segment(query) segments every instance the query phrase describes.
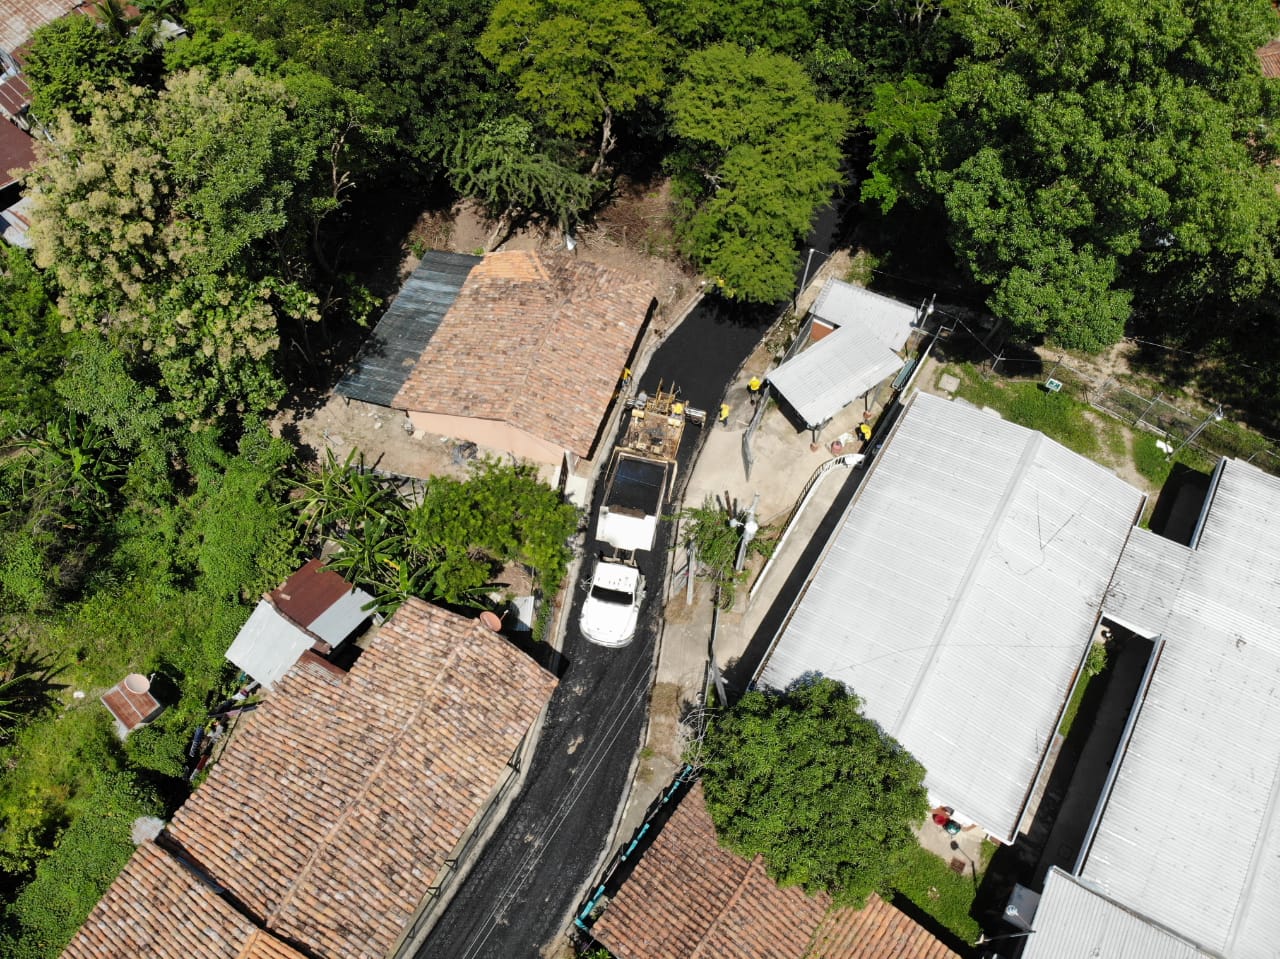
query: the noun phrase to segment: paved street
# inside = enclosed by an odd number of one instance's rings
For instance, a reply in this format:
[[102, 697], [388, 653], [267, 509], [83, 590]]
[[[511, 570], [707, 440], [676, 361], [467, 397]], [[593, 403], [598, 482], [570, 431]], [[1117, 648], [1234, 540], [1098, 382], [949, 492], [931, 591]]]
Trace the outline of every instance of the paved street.
[[[523, 788], [487, 846], [417, 954], [420, 959], [519, 959], [538, 956], [567, 923], [604, 851], [612, 824], [627, 791], [629, 769], [644, 732], [670, 523], [661, 532], [662, 547], [638, 559], [650, 590], [636, 639], [624, 649], [604, 649], [584, 641], [575, 624], [584, 593], [580, 586], [574, 588], [569, 624], [562, 642], [564, 669]], [[745, 312], [707, 298], [658, 349], [640, 378], [638, 389], [654, 390], [659, 382], [678, 385], [689, 404], [713, 411], [738, 366], [756, 344], [773, 311]], [[687, 476], [702, 433], [691, 425], [681, 449], [680, 482]], [[589, 541], [588, 556], [600, 547]]]

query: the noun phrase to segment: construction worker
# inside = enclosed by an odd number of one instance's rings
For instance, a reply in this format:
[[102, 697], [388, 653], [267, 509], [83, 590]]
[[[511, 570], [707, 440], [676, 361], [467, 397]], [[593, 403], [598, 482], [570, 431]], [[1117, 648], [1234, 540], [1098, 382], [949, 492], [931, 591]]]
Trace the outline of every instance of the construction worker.
[[758, 400], [761, 388], [763, 384], [759, 377], [753, 375], [747, 385], [751, 405], [754, 406]]
[[621, 381], [624, 386], [632, 379], [632, 370], [628, 367], [624, 366], [624, 369], [622, 373]]
[[723, 403], [720, 405], [718, 421], [723, 426], [727, 427], [730, 413], [730, 407], [727, 403]]
[[864, 422], [859, 424], [856, 431], [863, 442], [864, 449], [870, 441], [872, 434], [872, 428], [868, 423]]

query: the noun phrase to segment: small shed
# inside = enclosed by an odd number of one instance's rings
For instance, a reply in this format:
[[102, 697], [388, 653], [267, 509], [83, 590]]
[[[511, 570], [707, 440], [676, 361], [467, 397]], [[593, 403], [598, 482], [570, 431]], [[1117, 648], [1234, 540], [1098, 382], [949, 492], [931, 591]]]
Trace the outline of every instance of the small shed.
[[326, 655], [346, 640], [371, 617], [372, 596], [348, 583], [337, 573], [324, 567], [319, 560], [312, 559], [277, 588], [264, 595], [226, 653], [226, 658], [268, 690], [310, 649]]
[[128, 675], [103, 695], [100, 700], [114, 718], [117, 735], [123, 740], [131, 732], [155, 718], [164, 709], [152, 693], [150, 679], [140, 674], [134, 673]]
[[809, 346], [768, 374], [769, 384], [793, 412], [803, 427], [815, 430], [860, 396], [864, 396], [902, 368], [903, 360], [900, 356], [919, 314], [915, 308], [846, 282], [829, 279], [810, 311]]

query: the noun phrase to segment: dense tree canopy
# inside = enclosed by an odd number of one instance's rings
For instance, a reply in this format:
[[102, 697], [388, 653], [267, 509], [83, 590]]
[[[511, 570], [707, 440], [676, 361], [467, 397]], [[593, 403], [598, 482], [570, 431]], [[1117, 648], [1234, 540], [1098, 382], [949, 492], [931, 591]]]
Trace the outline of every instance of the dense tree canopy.
[[763, 855], [769, 875], [784, 886], [799, 885], [809, 892], [825, 890], [843, 903], [861, 903], [870, 892], [887, 892], [887, 883], [902, 866], [901, 855], [917, 843], [910, 827], [925, 817], [928, 804], [923, 784], [924, 770], [904, 749], [861, 714], [860, 701], [835, 680], [821, 679], [797, 686], [782, 696], [753, 690], [715, 719], [708, 731], [701, 755], [706, 803], [722, 844], [743, 856]]
[[599, 145], [593, 175], [600, 169], [615, 140], [613, 125], [615, 115], [631, 110], [643, 101], [654, 97], [665, 87], [665, 67], [669, 52], [667, 40], [654, 28], [638, 0], [498, 0], [477, 48], [501, 73], [513, 79], [517, 97], [531, 107], [539, 119], [552, 131], [579, 138], [598, 131]]
[[725, 295], [759, 303], [785, 299], [793, 289], [797, 242], [808, 232], [814, 214], [841, 180], [842, 143], [850, 120], [843, 106], [819, 99], [812, 83], [794, 59], [760, 50], [749, 53], [737, 44], [723, 43], [695, 53], [686, 61], [682, 80], [674, 87], [668, 104], [672, 130], [683, 146], [678, 162], [677, 184], [684, 203], [680, 233], [685, 252], [715, 279]]
[[162, 92], [116, 86], [100, 95], [86, 125], [64, 117], [57, 128], [58, 144], [43, 148], [43, 161], [28, 179], [35, 201], [31, 233], [37, 262], [56, 277], [60, 309], [69, 326], [106, 335], [134, 359], [156, 366], [180, 415], [205, 419], [231, 408], [264, 409], [277, 399], [281, 388], [273, 366], [282, 324], [307, 322], [317, 316], [317, 300], [310, 290], [308, 250], [313, 224], [336, 205], [344, 146], [359, 121], [340, 97], [259, 76], [243, 68], [215, 79], [200, 69], [171, 76]]
[[1024, 334], [1045, 333], [1065, 345], [1095, 350], [1119, 339], [1136, 295], [1148, 308], [1193, 312], [1207, 303], [1249, 301], [1274, 284], [1280, 273], [1273, 242], [1280, 210], [1275, 174], [1277, 95], [1261, 77], [1254, 51], [1276, 31], [1275, 17], [1264, 0], [1242, 0], [1189, 6], [1169, 0], [1075, 0], [1010, 6], [983, 1], [948, 7], [963, 56], [938, 88], [908, 76], [879, 91], [866, 121], [875, 137], [875, 153], [864, 195], [889, 209], [901, 200], [942, 205], [957, 255], [975, 280], [991, 291], [990, 307]]

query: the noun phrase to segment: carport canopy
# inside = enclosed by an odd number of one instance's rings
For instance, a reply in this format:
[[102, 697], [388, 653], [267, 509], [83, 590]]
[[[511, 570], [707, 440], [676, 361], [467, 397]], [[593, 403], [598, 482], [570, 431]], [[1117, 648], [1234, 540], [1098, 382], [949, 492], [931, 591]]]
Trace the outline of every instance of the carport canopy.
[[769, 373], [768, 382], [790, 405], [810, 429], [816, 429], [855, 399], [873, 389], [901, 368], [903, 361], [868, 328], [856, 320], [842, 326]]

